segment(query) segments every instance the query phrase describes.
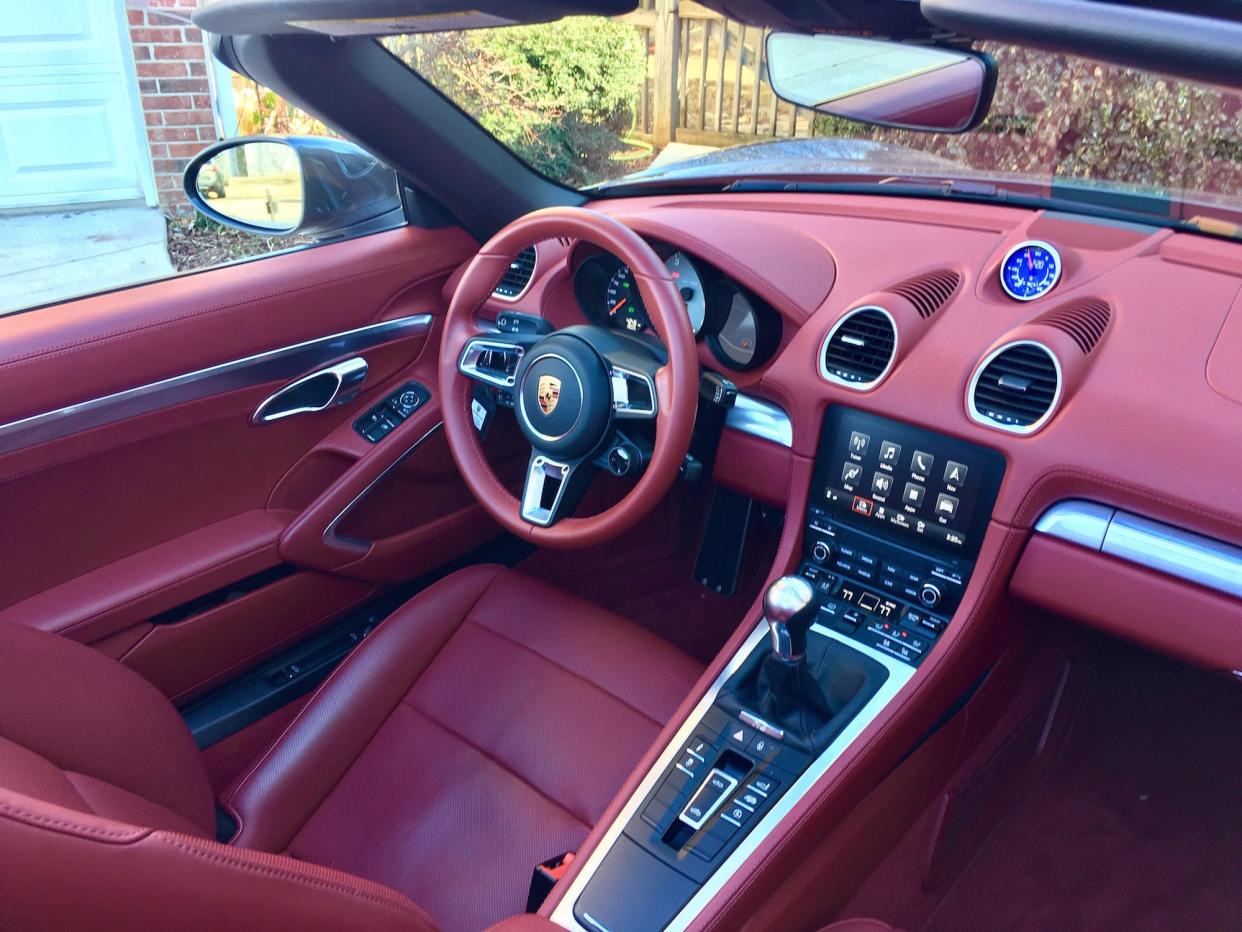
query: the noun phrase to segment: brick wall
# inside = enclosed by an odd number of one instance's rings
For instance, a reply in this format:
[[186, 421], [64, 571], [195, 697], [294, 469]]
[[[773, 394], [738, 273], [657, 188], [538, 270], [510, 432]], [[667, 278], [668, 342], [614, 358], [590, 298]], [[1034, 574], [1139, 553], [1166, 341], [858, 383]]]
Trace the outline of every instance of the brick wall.
[[188, 24], [188, 18], [198, 4], [198, 0], [126, 0], [128, 23], [160, 206], [168, 213], [184, 214], [192, 210], [181, 192], [181, 175], [190, 158], [218, 137], [212, 106], [208, 53], [200, 30]]

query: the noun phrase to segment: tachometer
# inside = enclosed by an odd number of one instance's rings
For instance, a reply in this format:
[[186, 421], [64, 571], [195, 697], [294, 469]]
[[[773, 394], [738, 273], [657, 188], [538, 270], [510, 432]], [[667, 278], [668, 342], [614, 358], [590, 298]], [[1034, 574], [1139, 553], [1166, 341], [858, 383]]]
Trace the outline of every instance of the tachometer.
[[683, 251], [676, 251], [666, 260], [665, 264], [678, 288], [686, 307], [692, 329], [697, 336], [701, 330], [706, 316], [706, 295], [700, 275], [690, 258]]
[[622, 265], [611, 278], [605, 292], [606, 312], [613, 325], [628, 332], [641, 333], [651, 329], [651, 322], [640, 297], [634, 277], [628, 266]]
[[1062, 270], [1061, 259], [1056, 249], [1049, 244], [1041, 241], [1028, 241], [1018, 245], [1007, 254], [1000, 270], [1000, 283], [1006, 294], [1017, 301], [1032, 301], [1048, 293], [1058, 283]]

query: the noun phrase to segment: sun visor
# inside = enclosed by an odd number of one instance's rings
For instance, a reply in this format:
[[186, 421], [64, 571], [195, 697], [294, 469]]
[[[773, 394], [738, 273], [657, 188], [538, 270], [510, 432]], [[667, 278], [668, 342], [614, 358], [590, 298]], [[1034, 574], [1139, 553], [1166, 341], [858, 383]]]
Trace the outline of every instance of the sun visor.
[[536, 0], [519, 4], [508, 0], [328, 0], [211, 0], [192, 14], [193, 23], [207, 32], [219, 35], [317, 34], [338, 37], [376, 36], [469, 29], [553, 21], [569, 15], [619, 15], [634, 10], [636, 0]]

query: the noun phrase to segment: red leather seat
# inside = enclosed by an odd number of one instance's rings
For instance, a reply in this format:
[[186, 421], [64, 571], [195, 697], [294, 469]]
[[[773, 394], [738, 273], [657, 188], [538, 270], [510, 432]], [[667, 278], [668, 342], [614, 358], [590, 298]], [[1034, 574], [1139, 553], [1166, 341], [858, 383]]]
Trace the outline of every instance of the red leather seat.
[[256, 925], [308, 928], [481, 928], [523, 909], [531, 872], [536, 863], [576, 847], [702, 670], [698, 664], [642, 629], [543, 584], [497, 567], [477, 567], [454, 574], [415, 598], [381, 625], [328, 679], [272, 748], [219, 800], [240, 825], [231, 846], [214, 843], [214, 805], [198, 753], [175, 710], [144, 679], [88, 648], [32, 630], [0, 626], [0, 653], [7, 669], [0, 679], [0, 876], [5, 877], [0, 926], [32, 928], [109, 924], [138, 928], [163, 915], [180, 928]]

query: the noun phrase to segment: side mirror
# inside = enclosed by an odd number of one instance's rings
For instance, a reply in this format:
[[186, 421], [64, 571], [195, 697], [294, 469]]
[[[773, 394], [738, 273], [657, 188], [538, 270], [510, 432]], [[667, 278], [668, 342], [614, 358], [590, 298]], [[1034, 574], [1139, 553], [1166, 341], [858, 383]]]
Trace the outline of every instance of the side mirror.
[[830, 115], [886, 127], [929, 132], [960, 133], [977, 126], [987, 114], [996, 82], [996, 65], [989, 55], [954, 48], [916, 45], [876, 39], [830, 35], [810, 35], [774, 32], [768, 36], [766, 51], [769, 82], [775, 94], [783, 100]]
[[320, 236], [353, 235], [389, 228], [399, 223], [402, 209], [396, 173], [353, 143], [324, 137], [290, 137], [249, 137], [227, 140], [208, 147], [191, 161], [184, 172], [183, 185], [186, 196], [200, 213], [222, 224], [266, 236], [295, 234]]

